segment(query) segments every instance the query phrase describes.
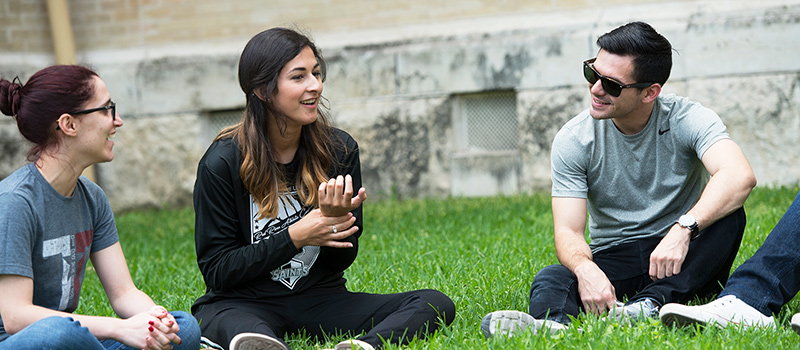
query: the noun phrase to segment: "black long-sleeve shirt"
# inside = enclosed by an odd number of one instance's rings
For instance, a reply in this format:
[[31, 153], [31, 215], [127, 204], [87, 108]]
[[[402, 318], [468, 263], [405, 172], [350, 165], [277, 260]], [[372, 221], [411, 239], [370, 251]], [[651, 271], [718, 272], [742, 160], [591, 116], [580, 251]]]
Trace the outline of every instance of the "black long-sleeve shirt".
[[[294, 246], [287, 229], [314, 208], [300, 203], [293, 186], [298, 167], [294, 160], [286, 166], [287, 182], [293, 195], [281, 198], [278, 217], [258, 220], [257, 209], [239, 175], [242, 158], [237, 142], [232, 137], [213, 142], [199, 163], [194, 191], [195, 223], [195, 240], [198, 265], [206, 283], [206, 294], [198, 299], [193, 307], [223, 299], [256, 299], [295, 294], [313, 287], [336, 287], [344, 285], [343, 271], [351, 265], [357, 255], [358, 239], [363, 233], [362, 210], [360, 206], [353, 211], [359, 231], [344, 240], [353, 243], [353, 248], [338, 248], [307, 246], [299, 250]], [[328, 173], [329, 177], [350, 174], [356, 191], [361, 187], [360, 163], [357, 143], [348, 133], [334, 128], [334, 160]]]

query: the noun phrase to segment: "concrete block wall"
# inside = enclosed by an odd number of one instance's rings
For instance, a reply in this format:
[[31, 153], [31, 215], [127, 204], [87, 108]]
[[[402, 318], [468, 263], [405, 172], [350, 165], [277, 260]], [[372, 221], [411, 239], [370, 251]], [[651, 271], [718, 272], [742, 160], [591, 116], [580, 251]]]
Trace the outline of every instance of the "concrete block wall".
[[[606, 2], [562, 1], [530, 6], [512, 0], [492, 11], [493, 2], [435, 2], [427, 15], [388, 1], [378, 10], [367, 6], [359, 10], [385, 21], [382, 26], [363, 19], [347, 24], [336, 23], [332, 14], [305, 13], [309, 21], [294, 21], [300, 27], [309, 28], [330, 64], [325, 89], [334, 123], [352, 134], [360, 143], [365, 186], [372, 195], [412, 197], [451, 195], [454, 184], [490, 188], [496, 192], [548, 190], [550, 184], [549, 151], [553, 136], [567, 120], [588, 106], [589, 98], [579, 64], [596, 54], [596, 37], [631, 20], [646, 20], [669, 39], [677, 50], [672, 76], [664, 92], [686, 95], [717, 111], [753, 166], [761, 185], [795, 185], [800, 177], [795, 151], [800, 137], [800, 87], [799, 35], [800, 1], [614, 1]], [[197, 42], [166, 31], [159, 37], [126, 38], [114, 44], [131, 46], [84, 49], [78, 53], [82, 62], [90, 62], [105, 80], [126, 124], [118, 133], [114, 162], [98, 165], [99, 180], [116, 209], [189, 203], [196, 165], [209, 141], [204, 129], [209, 112], [242, 109], [244, 99], [235, 76], [238, 57], [249, 36], [271, 25], [258, 25], [262, 11], [251, 6], [251, 16], [239, 16], [243, 33], [202, 34], [228, 36], [226, 40]], [[511, 90], [516, 96], [519, 147], [513, 155], [456, 158], [453, 107], [461, 94]], [[31, 74], [47, 57], [33, 53], [0, 54], [0, 73]], [[11, 149], [18, 156], [0, 158], [0, 177], [28, 150], [12, 140], [15, 130], [10, 118], [0, 118], [0, 150]], [[480, 3], [487, 16], [458, 17], [444, 6], [470, 6]], [[184, 1], [117, 1], [140, 10], [146, 5], [182, 8]], [[345, 11], [350, 1], [332, 1], [329, 6]], [[182, 11], [171, 9], [163, 17], [181, 19]], [[149, 22], [138, 31], [163, 29]], [[221, 13], [216, 23], [223, 23], [227, 12], [218, 8]], [[194, 28], [190, 22], [182, 22], [184, 28]]]

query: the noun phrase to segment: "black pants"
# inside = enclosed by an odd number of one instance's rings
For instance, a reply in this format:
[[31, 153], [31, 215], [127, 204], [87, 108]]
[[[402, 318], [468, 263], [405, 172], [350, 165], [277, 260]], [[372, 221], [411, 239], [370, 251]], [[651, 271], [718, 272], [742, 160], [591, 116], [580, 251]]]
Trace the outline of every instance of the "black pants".
[[[617, 300], [627, 299], [634, 301], [647, 297], [655, 300], [662, 305], [673, 302], [685, 303], [696, 296], [703, 297], [713, 293], [719, 293], [725, 285], [742, 239], [746, 221], [745, 211], [742, 207], [701, 232], [699, 237], [689, 245], [689, 251], [679, 274], [653, 282], [649, 275], [650, 255], [662, 238], [646, 239], [619, 245], [600, 251], [593, 255], [593, 260], [609, 279], [615, 289]], [[529, 313], [536, 318], [545, 318], [565, 324], [570, 323], [570, 316], [575, 317], [584, 309], [579, 295], [576, 276], [563, 265], [550, 265], [537, 272], [531, 287]]]
[[214, 342], [227, 347], [235, 335], [246, 332], [265, 334], [282, 341], [285, 334], [303, 331], [318, 340], [328, 336], [350, 332], [353, 336], [365, 332], [364, 336], [357, 338], [380, 349], [385, 342], [406, 344], [415, 337], [423, 337], [437, 329], [442, 321], [447, 326], [453, 321], [455, 314], [455, 305], [449, 297], [436, 290], [421, 290], [392, 294], [374, 294], [349, 292], [345, 289], [320, 288], [306, 291], [295, 295], [257, 300], [226, 300], [199, 307], [195, 313], [203, 335]]

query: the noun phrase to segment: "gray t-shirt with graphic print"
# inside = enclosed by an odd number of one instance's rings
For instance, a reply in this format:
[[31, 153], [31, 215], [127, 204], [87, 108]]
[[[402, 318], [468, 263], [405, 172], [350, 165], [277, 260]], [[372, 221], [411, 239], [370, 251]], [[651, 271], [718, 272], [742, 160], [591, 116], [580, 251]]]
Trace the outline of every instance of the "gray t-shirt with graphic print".
[[724, 125], [716, 113], [686, 98], [669, 94], [658, 97], [649, 121], [642, 131], [634, 135], [623, 135], [615, 126], [612, 120], [594, 120], [586, 109], [563, 126], [554, 139], [551, 156], [552, 174], [552, 197], [586, 198], [588, 203], [590, 246], [595, 252], [609, 247], [643, 238], [664, 236], [680, 215], [685, 214], [697, 201], [709, 178], [701, 159], [710, 146], [719, 140], [729, 138]]
[[[0, 268], [0, 274], [18, 275], [32, 278], [34, 283], [33, 304], [58, 311], [73, 312], [77, 306], [89, 254], [111, 246], [119, 240], [112, 211], [102, 189], [84, 177], [80, 178], [71, 197], [63, 197], [46, 181], [31, 162], [0, 181]], [[0, 341], [8, 337], [0, 321]]]

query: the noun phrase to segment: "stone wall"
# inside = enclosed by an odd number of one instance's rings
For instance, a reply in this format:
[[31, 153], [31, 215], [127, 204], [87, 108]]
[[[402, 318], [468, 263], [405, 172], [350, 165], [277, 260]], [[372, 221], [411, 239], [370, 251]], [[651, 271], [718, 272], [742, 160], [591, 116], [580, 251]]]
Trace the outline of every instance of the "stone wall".
[[[272, 1], [252, 0], [220, 1], [216, 0], [67, 0], [76, 44], [78, 51], [151, 48], [159, 46], [174, 47], [176, 43], [192, 43], [210, 41], [246, 40], [259, 31], [272, 26], [294, 24], [318, 33], [335, 31], [345, 33], [369, 31], [408, 25], [422, 25], [468, 18], [502, 16], [518, 13], [537, 13], [578, 9], [592, 6], [599, 8], [629, 4], [692, 2], [690, 0], [561, 0], [557, 1], [487, 0], [456, 1], [450, 0], [387, 0], [383, 1], [327, 0]], [[52, 49], [47, 13], [47, 0], [3, 0], [0, 4], [0, 52], [49, 53]]]
[[[409, 19], [383, 27], [312, 33], [328, 60], [329, 68], [325, 89], [335, 124], [351, 133], [360, 143], [364, 183], [371, 195], [408, 197], [487, 194], [547, 190], [550, 185], [549, 147], [557, 130], [570, 118], [589, 106], [589, 96], [581, 72], [581, 61], [596, 55], [596, 37], [631, 20], [646, 20], [669, 39], [676, 50], [672, 75], [663, 92], [685, 95], [717, 111], [753, 166], [760, 185], [797, 184], [800, 172], [794, 150], [800, 143], [800, 62], [796, 59], [800, 53], [800, 1], [682, 1], [622, 2], [617, 6], [592, 6], [569, 1], [574, 7], [542, 11], [498, 13], [486, 17], [462, 18], [443, 16], [447, 20], [415, 22]], [[196, 165], [215, 130], [209, 126], [209, 114], [243, 108], [244, 99], [235, 76], [238, 56], [249, 36], [215, 44], [176, 43], [172, 49], [133, 48], [86, 50], [80, 53], [82, 61], [91, 63], [106, 81], [125, 124], [117, 133], [114, 162], [97, 166], [98, 179], [116, 210], [148, 206], [189, 204]], [[515, 149], [502, 152], [463, 150], [457, 141], [462, 131], [457, 123], [461, 97], [498, 91], [514, 94], [517, 130], [508, 130], [519, 143]], [[27, 146], [21, 146], [9, 117], [0, 122], [0, 178], [23, 162]], [[36, 60], [6, 62], [0, 54], [0, 73], [28, 75], [36, 69]]]

